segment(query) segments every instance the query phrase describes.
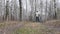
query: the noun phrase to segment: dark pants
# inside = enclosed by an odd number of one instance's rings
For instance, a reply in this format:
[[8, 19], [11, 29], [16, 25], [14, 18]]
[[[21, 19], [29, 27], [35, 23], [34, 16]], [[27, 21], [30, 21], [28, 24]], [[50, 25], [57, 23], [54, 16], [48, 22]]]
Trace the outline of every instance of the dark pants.
[[39, 17], [36, 17], [36, 22], [39, 22]]

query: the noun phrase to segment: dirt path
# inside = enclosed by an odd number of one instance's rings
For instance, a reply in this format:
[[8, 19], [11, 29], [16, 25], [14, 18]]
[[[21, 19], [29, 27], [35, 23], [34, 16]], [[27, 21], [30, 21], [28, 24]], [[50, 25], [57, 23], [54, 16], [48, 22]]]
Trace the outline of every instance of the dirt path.
[[0, 34], [11, 34], [12, 32], [13, 31], [17, 29], [22, 27], [24, 25], [23, 22], [21, 22], [12, 24], [11, 23], [7, 25], [6, 23], [6, 26], [4, 28], [0, 29]]
[[56, 31], [59, 31], [60, 33], [60, 27], [58, 27], [46, 26], [48, 29], [52, 29]]
[[47, 21], [47, 22], [43, 24], [50, 29], [53, 29], [60, 32], [60, 20], [52, 20], [51, 21]]
[[5, 29], [5, 33], [8, 34], [12, 34], [10, 33], [16, 29], [20, 28], [24, 25], [20, 23], [21, 24], [15, 24], [17, 25], [10, 26], [6, 28]]
[[[12, 34], [13, 31], [24, 26], [26, 23], [24, 22], [17, 22], [19, 23], [15, 22], [17, 23], [13, 22], [14, 23], [10, 22], [9, 21], [8, 26], [6, 23], [6, 26], [4, 28], [0, 29], [0, 34]], [[60, 28], [56, 28], [51, 26], [45, 26], [49, 28], [47, 29], [53, 29], [60, 32]], [[44, 25], [44, 24], [43, 23], [43, 25]]]

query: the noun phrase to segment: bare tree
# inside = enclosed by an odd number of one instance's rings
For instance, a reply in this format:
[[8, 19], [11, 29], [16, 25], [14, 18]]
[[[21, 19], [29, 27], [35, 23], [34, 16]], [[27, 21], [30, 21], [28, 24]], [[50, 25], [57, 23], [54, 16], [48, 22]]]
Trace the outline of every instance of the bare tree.
[[6, 4], [6, 18], [8, 22], [8, 17], [9, 13], [8, 2], [10, 1], [7, 1]]
[[42, 17], [43, 7], [43, 2], [44, 1], [40, 0], [40, 13], [41, 11], [40, 17], [40, 21], [42, 21]]
[[30, 16], [29, 17], [30, 19], [28, 20], [32, 21], [32, 17], [33, 7], [33, 0], [28, 0], [30, 1], [31, 9]]
[[23, 0], [19, 0], [20, 10], [20, 20], [22, 20], [22, 2], [21, 1]]
[[57, 14], [56, 7], [57, 9], [56, 4], [56, 0], [54, 0], [54, 8], [55, 12], [54, 16], [55, 20], [57, 18]]
[[47, 20], [47, 0], [46, 0], [46, 4], [45, 13], [45, 20]]

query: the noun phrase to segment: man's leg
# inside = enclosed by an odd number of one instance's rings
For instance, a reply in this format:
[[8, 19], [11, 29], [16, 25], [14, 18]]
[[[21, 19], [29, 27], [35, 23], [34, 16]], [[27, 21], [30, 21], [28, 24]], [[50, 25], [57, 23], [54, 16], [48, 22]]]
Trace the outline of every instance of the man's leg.
[[38, 23], [39, 21], [39, 16], [38, 18]]
[[39, 17], [37, 17], [38, 23], [39, 21]]
[[39, 22], [39, 17], [36, 17], [36, 22]]
[[37, 16], [36, 18], [36, 23], [37, 21]]
[[36, 18], [36, 23], [37, 21], [37, 16]]

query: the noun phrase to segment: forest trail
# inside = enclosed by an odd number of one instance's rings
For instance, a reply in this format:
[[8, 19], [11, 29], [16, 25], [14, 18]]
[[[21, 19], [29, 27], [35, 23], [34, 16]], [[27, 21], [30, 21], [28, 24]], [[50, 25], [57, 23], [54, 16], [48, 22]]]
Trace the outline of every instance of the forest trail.
[[54, 21], [49, 21], [45, 23], [41, 23], [37, 22], [39, 23], [35, 22], [34, 23], [32, 22], [21, 22], [17, 21], [19, 22], [15, 21], [11, 21], [5, 22], [5, 26], [2, 28], [0, 28], [0, 34], [13, 34], [11, 33], [17, 29], [21, 28], [25, 26], [30, 26], [28, 27], [32, 26], [33, 27], [40, 26], [41, 24], [45, 26], [49, 29], [52, 29], [57, 31], [60, 32], [60, 27], [54, 27], [57, 25], [53, 25], [49, 23], [55, 23], [57, 21], [58, 23], [58, 20]]
[[50, 29], [53, 29], [57, 31], [60, 31], [60, 20], [50, 20], [52, 21], [47, 21], [43, 24], [46, 26]]
[[23, 22], [17, 22], [19, 23], [15, 23], [13, 26], [13, 24], [6, 27], [5, 30], [5, 34], [12, 34], [13, 31], [17, 29], [22, 27], [24, 25]]
[[13, 32], [14, 30], [19, 28], [23, 26], [24, 24], [21, 22], [11, 21], [7, 21], [9, 22], [5, 22], [5, 26], [1, 29], [1, 33], [0, 34], [11, 34], [12, 30]]

